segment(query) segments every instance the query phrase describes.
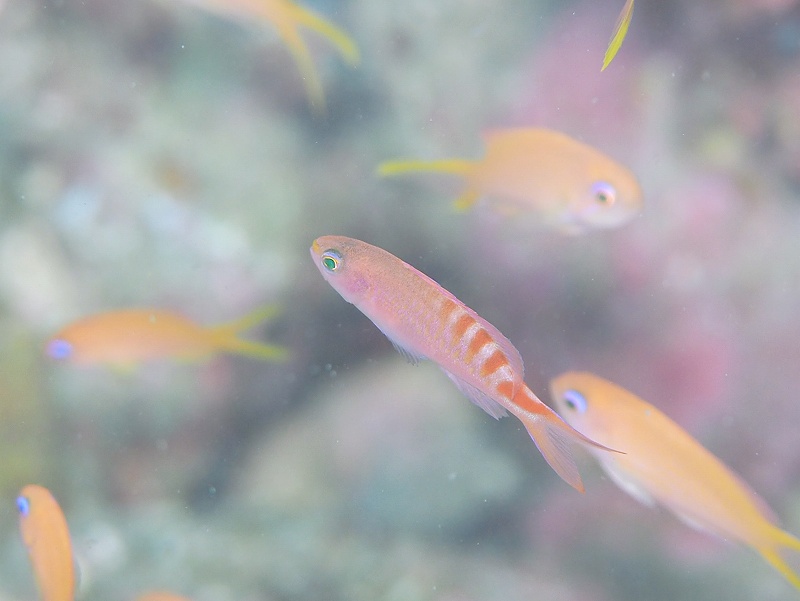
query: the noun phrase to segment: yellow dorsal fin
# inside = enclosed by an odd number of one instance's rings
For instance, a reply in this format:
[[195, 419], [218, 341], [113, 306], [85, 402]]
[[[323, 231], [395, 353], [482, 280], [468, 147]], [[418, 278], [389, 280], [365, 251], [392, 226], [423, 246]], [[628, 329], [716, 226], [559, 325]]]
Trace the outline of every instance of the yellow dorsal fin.
[[620, 48], [627, 34], [634, 8], [634, 0], [627, 0], [621, 11], [617, 20], [605, 54], [601, 71], [605, 70], [616, 55]]
[[269, 305], [258, 309], [236, 320], [208, 328], [209, 332], [216, 347], [223, 351], [240, 354], [258, 359], [275, 360], [283, 360], [288, 358], [288, 350], [280, 346], [256, 342], [239, 338], [239, 334], [276, 315], [280, 311], [276, 305]]
[[354, 41], [343, 31], [316, 13], [308, 9], [291, 3], [287, 9], [298, 24], [316, 32], [327, 39], [338, 51], [347, 63], [353, 65], [357, 65], [360, 59], [359, 51]]

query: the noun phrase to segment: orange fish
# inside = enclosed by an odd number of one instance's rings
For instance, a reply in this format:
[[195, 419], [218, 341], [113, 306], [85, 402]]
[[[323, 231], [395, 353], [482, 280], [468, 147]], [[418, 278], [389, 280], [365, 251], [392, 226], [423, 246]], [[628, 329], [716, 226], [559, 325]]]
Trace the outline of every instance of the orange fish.
[[188, 598], [165, 591], [150, 591], [139, 596], [136, 601], [190, 601]]
[[523, 381], [523, 363], [518, 351], [504, 335], [433, 280], [385, 250], [355, 239], [338, 236], [325, 236], [315, 240], [310, 250], [313, 260], [323, 276], [344, 299], [353, 304], [385, 334], [400, 353], [413, 363], [423, 359], [433, 360], [472, 402], [495, 418], [511, 413], [521, 420], [548, 463], [564, 480], [579, 491], [583, 491], [583, 484], [569, 448], [570, 442], [606, 450], [564, 423], [551, 409], [539, 400]]
[[410, 160], [388, 161], [378, 166], [378, 174], [385, 176], [417, 171], [436, 171], [462, 175], [466, 181], [466, 188], [454, 203], [456, 209], [465, 210], [473, 206], [480, 197], [489, 197], [492, 206], [504, 213], [535, 213], [546, 224], [567, 233], [576, 234], [599, 228], [616, 227], [630, 220], [642, 208], [642, 192], [636, 177], [625, 167], [599, 151], [562, 133], [545, 129], [523, 128], [490, 131], [485, 137], [486, 155], [482, 160], [449, 159], [429, 161]]
[[316, 13], [287, 0], [183, 0], [212, 12], [241, 21], [258, 20], [271, 23], [275, 28], [292, 55], [299, 69], [313, 109], [318, 112], [324, 112], [325, 108], [323, 88], [315, 68], [309, 51], [298, 31], [300, 26], [311, 29], [326, 38], [349, 64], [356, 65], [359, 61], [359, 50], [350, 37], [337, 27]]
[[282, 347], [264, 344], [239, 338], [239, 333], [274, 315], [278, 311], [274, 306], [268, 306], [230, 323], [209, 327], [200, 326], [179, 314], [157, 309], [134, 309], [114, 311], [95, 315], [74, 322], [57, 333], [46, 345], [46, 353], [54, 359], [65, 360], [81, 365], [106, 364], [121, 366], [130, 366], [143, 361], [170, 358], [182, 360], [201, 360], [220, 352], [235, 353], [258, 359], [281, 360], [287, 356], [287, 351]]
[[763, 501], [735, 474], [673, 421], [657, 409], [623, 388], [590, 373], [568, 372], [553, 380], [550, 384], [554, 402], [566, 420], [579, 431], [603, 444], [624, 450], [626, 454], [594, 453], [605, 471], [622, 489], [644, 504], [660, 503], [689, 525], [709, 532], [727, 540], [734, 540], [750, 545], [796, 587], [800, 588], [800, 580], [779, 555], [782, 549], [800, 550], [800, 540], [776, 526], [773, 514]]
[[19, 514], [21, 536], [26, 547], [32, 564], [42, 601], [73, 601], [75, 588], [75, 575], [70, 538], [66, 520], [57, 502], [46, 488], [36, 485], [27, 485], [21, 491], [16, 501]]

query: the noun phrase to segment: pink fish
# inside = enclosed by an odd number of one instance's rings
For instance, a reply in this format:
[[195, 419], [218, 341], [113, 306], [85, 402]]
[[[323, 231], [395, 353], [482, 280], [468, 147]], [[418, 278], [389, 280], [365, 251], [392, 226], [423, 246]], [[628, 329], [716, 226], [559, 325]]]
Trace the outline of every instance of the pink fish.
[[523, 380], [524, 371], [522, 359], [518, 351], [502, 333], [429, 277], [384, 250], [355, 239], [339, 236], [324, 236], [315, 240], [311, 248], [311, 255], [323, 276], [344, 299], [357, 307], [385, 334], [400, 353], [413, 363], [423, 359], [433, 360], [471, 401], [497, 419], [510, 412], [522, 421], [538, 448], [552, 468], [570, 485], [582, 492], [583, 484], [569, 448], [570, 442], [611, 451], [576, 431], [536, 397]]

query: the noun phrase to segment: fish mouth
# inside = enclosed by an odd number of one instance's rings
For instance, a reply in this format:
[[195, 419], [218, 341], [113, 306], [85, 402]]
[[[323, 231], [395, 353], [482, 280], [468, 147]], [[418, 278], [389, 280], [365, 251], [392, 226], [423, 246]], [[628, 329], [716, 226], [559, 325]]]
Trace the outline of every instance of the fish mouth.
[[311, 249], [313, 253], [318, 254], [321, 252], [320, 245], [319, 247], [318, 239], [315, 239], [312, 244]]

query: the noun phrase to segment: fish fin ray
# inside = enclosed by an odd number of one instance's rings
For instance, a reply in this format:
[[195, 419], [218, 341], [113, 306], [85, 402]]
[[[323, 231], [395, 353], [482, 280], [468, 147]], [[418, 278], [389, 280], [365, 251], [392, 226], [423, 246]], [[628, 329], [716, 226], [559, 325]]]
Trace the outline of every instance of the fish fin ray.
[[397, 341], [393, 336], [383, 329], [379, 327], [380, 331], [384, 334], [398, 353], [412, 365], [417, 365], [420, 361], [427, 360], [426, 356], [418, 352], [413, 351]]
[[508, 415], [507, 410], [499, 403], [474, 386], [464, 381], [448, 371], [443, 369], [444, 373], [450, 378], [458, 389], [474, 404], [496, 419], [499, 419]]
[[337, 50], [347, 63], [355, 66], [360, 60], [360, 54], [357, 46], [353, 40], [341, 29], [320, 15], [309, 9], [293, 4], [288, 9], [290, 13], [298, 24], [314, 31], [328, 40]]
[[619, 15], [616, 22], [605, 54], [601, 71], [605, 70], [615, 57], [621, 46], [627, 34], [632, 17], [634, 6], [634, 0], [627, 0]]

